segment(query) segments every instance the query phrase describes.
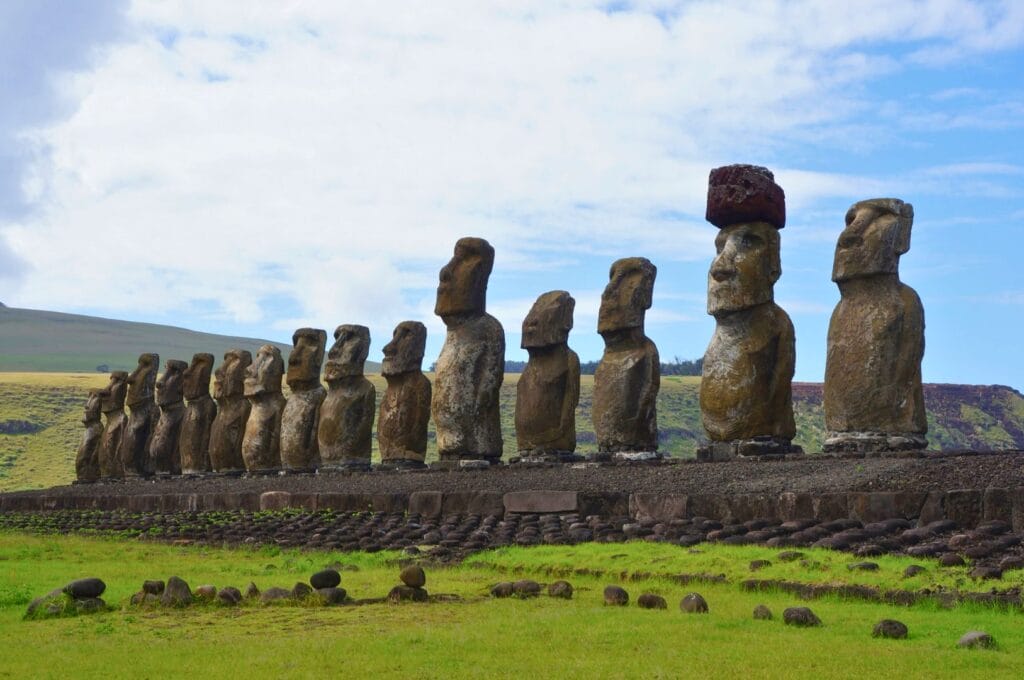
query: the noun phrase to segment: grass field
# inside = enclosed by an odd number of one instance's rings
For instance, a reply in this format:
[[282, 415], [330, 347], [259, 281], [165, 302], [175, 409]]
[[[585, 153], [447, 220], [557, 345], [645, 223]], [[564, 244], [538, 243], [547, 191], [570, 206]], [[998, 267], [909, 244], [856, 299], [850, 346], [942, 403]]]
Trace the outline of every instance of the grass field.
[[[1024, 670], [1024, 618], [1020, 613], [964, 604], [948, 610], [924, 603], [909, 608], [829, 598], [806, 603], [780, 593], [745, 593], [734, 583], [683, 586], [662, 575], [702, 571], [716, 564], [728, 571], [741, 568], [754, 553], [770, 555], [771, 550], [707, 545], [696, 555], [680, 548], [639, 543], [503, 550], [479, 554], [460, 567], [427, 568], [429, 592], [460, 595], [462, 601], [399, 605], [379, 604], [333, 608], [243, 606], [230, 610], [208, 605], [181, 611], [137, 610], [126, 603], [144, 579], [179, 575], [192, 584], [290, 586], [329, 564], [342, 565], [343, 585], [354, 598], [383, 596], [398, 580], [395, 554], [341, 554], [179, 547], [93, 538], [0, 534], [0, 677], [309, 677], [313, 676], [460, 677], [746, 677], [1020, 677]], [[109, 584], [104, 597], [116, 611], [59, 620], [22, 621], [28, 600], [79, 576], [99, 576]], [[626, 577], [571, 575], [575, 599], [493, 600], [486, 596], [492, 583], [513, 578], [534, 578], [543, 583], [566, 564], [581, 567], [616, 566]], [[824, 622], [821, 628], [799, 629], [784, 626], [779, 618], [784, 607], [809, 605]], [[898, 618], [910, 628], [909, 640], [897, 641], [871, 638], [871, 627], [882, 618]], [[954, 644], [965, 631], [986, 630], [999, 641], [997, 650], [960, 650]], [[699, 590], [711, 605], [708, 615], [684, 615], [676, 607], [683, 594]], [[603, 607], [602, 587], [619, 582], [632, 595], [629, 608]], [[670, 603], [667, 611], [640, 610], [631, 603], [643, 592], [661, 593]], [[774, 621], [753, 621], [751, 611], [760, 602], [774, 610]], [[850, 558], [816, 550], [810, 554], [819, 563]], [[908, 561], [895, 559], [882, 565], [888, 579]], [[864, 579], [864, 574], [843, 570], [825, 578]], [[805, 579], [820, 579], [822, 574], [804, 573]], [[635, 581], [638, 571], [653, 574]]]

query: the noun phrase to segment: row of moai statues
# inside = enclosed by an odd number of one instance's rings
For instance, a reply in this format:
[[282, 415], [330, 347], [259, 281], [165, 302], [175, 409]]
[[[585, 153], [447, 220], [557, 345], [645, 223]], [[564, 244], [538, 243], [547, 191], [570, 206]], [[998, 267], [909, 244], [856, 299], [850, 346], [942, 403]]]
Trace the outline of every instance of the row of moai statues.
[[[134, 373], [115, 372], [107, 389], [90, 392], [78, 462], [80, 480], [136, 475], [297, 471], [369, 468], [376, 392], [363, 373], [371, 338], [366, 326], [339, 325], [324, 368], [327, 390], [319, 383], [327, 336], [323, 329], [297, 329], [285, 376], [292, 394], [285, 400], [281, 385], [286, 369], [277, 347], [261, 346], [254, 361], [247, 351], [230, 350], [216, 372], [213, 400], [207, 392], [213, 356], [197, 353], [190, 364], [172, 359], [157, 381], [158, 356], [144, 353]], [[780, 231], [785, 225], [785, 196], [769, 169], [736, 164], [711, 170], [706, 219], [720, 230], [708, 279], [708, 311], [717, 324], [705, 355], [699, 400], [707, 441], [697, 452], [702, 459], [798, 453], [790, 387], [795, 367], [795, 334], [789, 316], [774, 301], [774, 285], [781, 275]], [[924, 349], [923, 310], [916, 293], [898, 280], [898, 258], [909, 249], [913, 207], [897, 199], [876, 199], [855, 203], [837, 243], [832, 277], [842, 293], [829, 327], [824, 400], [827, 434], [824, 451], [886, 451], [920, 449], [927, 445], [920, 367]], [[428, 420], [433, 417], [440, 461], [498, 463], [504, 453], [498, 397], [504, 374], [505, 338], [501, 323], [486, 312], [486, 292], [495, 250], [482, 238], [459, 239], [451, 260], [440, 272], [435, 311], [448, 329], [432, 384], [421, 371], [427, 328], [414, 320], [400, 323], [385, 350], [381, 373], [388, 382], [376, 424], [382, 463], [396, 467], [422, 467], [426, 453]], [[656, 401], [660, 380], [658, 350], [644, 331], [645, 313], [651, 307], [657, 268], [646, 258], [632, 257], [614, 262], [601, 301], [597, 329], [606, 345], [594, 377], [593, 423], [600, 456], [640, 461], [658, 456]], [[576, 301], [564, 290], [541, 294], [523, 322], [521, 344], [530, 358], [517, 386], [515, 425], [519, 455], [527, 460], [576, 461], [575, 413], [579, 399], [579, 357], [567, 346]]]

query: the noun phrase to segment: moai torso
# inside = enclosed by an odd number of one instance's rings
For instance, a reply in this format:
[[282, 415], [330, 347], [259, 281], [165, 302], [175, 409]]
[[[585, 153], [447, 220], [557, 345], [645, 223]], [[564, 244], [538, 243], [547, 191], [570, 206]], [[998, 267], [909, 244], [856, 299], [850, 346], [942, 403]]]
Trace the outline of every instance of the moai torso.
[[186, 408], [179, 439], [179, 457], [183, 474], [191, 475], [202, 474], [211, 470], [209, 451], [212, 426], [217, 413], [217, 407], [210, 395], [209, 387], [214, 359], [212, 354], [198, 353], [193, 356], [192, 362], [184, 374], [184, 394], [186, 401]]
[[427, 331], [422, 322], [406, 321], [398, 325], [394, 331], [392, 341], [385, 346], [381, 372], [387, 384], [380, 406], [377, 428], [378, 442], [382, 463], [418, 467], [425, 462], [432, 390], [431, 383], [421, 370]]
[[103, 425], [101, 417], [101, 390], [90, 390], [85, 404], [82, 422], [85, 428], [81, 442], [76, 455], [76, 477], [78, 482], [83, 483], [95, 482], [100, 478], [99, 449], [103, 432]]
[[370, 339], [368, 327], [355, 325], [341, 325], [334, 331], [335, 342], [329, 353], [325, 374], [329, 389], [321, 407], [318, 432], [321, 469], [369, 468], [371, 459], [373, 424], [375, 413], [375, 388], [362, 374], [369, 347]]
[[244, 382], [246, 373], [253, 360], [249, 351], [233, 349], [225, 353], [223, 364], [215, 371], [214, 392], [217, 409], [210, 431], [209, 454], [211, 468], [217, 473], [239, 473], [245, 469], [245, 464], [242, 454], [242, 444], [251, 408], [250, 402], [244, 395]]
[[131, 476], [153, 474], [153, 470], [149, 469], [149, 459], [148, 454], [150, 439], [159, 416], [159, 411], [154, 401], [155, 385], [159, 363], [159, 355], [151, 353], [146, 353], [139, 356], [137, 368], [127, 377], [128, 389], [126, 403], [129, 410], [128, 422], [124, 435], [121, 454], [125, 473]]
[[188, 367], [187, 362], [176, 360], [167, 360], [164, 373], [156, 382], [156, 402], [159, 409], [159, 418], [152, 434], [149, 449], [149, 461], [147, 472], [168, 475], [181, 473], [181, 463], [179, 457], [179, 436], [185, 413], [182, 388], [184, 372]]
[[250, 413], [246, 424], [242, 446], [242, 456], [248, 473], [266, 474], [277, 472], [281, 469], [280, 447], [281, 421], [285, 403], [281, 390], [284, 365], [279, 349], [272, 345], [264, 345], [258, 351], [256, 357], [247, 370], [245, 382], [245, 394], [251, 405]]
[[101, 402], [100, 408], [105, 418], [105, 423], [99, 446], [98, 459], [101, 478], [119, 478], [124, 476], [124, 467], [121, 455], [125, 430], [127, 426], [127, 419], [124, 413], [124, 403], [126, 398], [128, 373], [121, 371], [111, 373], [109, 385], [100, 392]]
[[320, 382], [320, 371], [325, 349], [326, 331], [319, 329], [304, 328], [296, 331], [293, 337], [293, 350], [289, 356], [287, 378], [291, 393], [287, 400], [282, 417], [281, 448], [282, 465], [286, 470], [299, 471], [313, 471], [319, 464], [318, 432], [320, 407], [326, 395], [326, 391]]

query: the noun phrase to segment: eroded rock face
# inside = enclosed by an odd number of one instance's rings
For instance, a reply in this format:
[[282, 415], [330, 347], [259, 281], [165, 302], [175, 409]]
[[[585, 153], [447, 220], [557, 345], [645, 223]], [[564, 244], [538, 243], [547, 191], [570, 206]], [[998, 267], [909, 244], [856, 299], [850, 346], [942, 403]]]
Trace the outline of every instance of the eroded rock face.
[[318, 431], [320, 407], [326, 395], [326, 391], [320, 381], [320, 372], [323, 361], [327, 336], [325, 329], [299, 328], [293, 335], [293, 348], [288, 361], [287, 382], [291, 390], [282, 416], [281, 455], [283, 469], [297, 472], [315, 470], [319, 463]]
[[223, 362], [215, 373], [213, 396], [217, 404], [217, 412], [211, 427], [209, 453], [211, 469], [219, 473], [239, 473], [246, 468], [242, 454], [242, 444], [251, 406], [248, 399], [244, 395], [244, 382], [246, 373], [253, 360], [250, 352], [238, 349], [232, 349], [225, 353]]
[[106, 388], [100, 391], [100, 409], [105, 417], [105, 423], [99, 446], [98, 457], [101, 478], [120, 478], [124, 476], [124, 465], [121, 456], [124, 434], [127, 427], [127, 419], [124, 412], [124, 407], [128, 385], [128, 372], [116, 371], [110, 374], [110, 380]]
[[644, 333], [645, 311], [651, 307], [656, 268], [648, 259], [636, 257], [617, 260], [611, 267], [609, 283], [603, 292], [597, 328], [605, 342], [605, 350], [595, 372], [592, 415], [599, 451], [611, 453], [655, 452], [658, 446], [657, 433], [656, 398], [660, 387], [660, 359], [655, 345]]
[[909, 250], [913, 213], [913, 206], [898, 199], [873, 199], [855, 203], [846, 214], [846, 225], [837, 243], [832, 279], [839, 285], [841, 299], [833, 313], [829, 327], [824, 396], [826, 428], [825, 451], [887, 451], [925, 448], [927, 427], [921, 380], [921, 362], [924, 351], [924, 311], [917, 293], [898, 279], [898, 258]]
[[381, 371], [387, 383], [380, 407], [377, 429], [378, 441], [382, 462], [398, 466], [419, 467], [424, 463], [426, 452], [432, 388], [430, 382], [421, 370], [427, 334], [427, 329], [422, 323], [414, 321], [403, 321], [394, 330], [392, 339], [383, 349], [384, 358]]
[[551, 291], [538, 297], [523, 323], [521, 346], [529, 352], [529, 360], [517, 385], [517, 396], [515, 418], [517, 445], [520, 455], [564, 458], [576, 450], [575, 412], [579, 399], [580, 369], [578, 355], [567, 346], [567, 339], [573, 324], [574, 299], [565, 291]]
[[440, 460], [482, 460], [494, 463], [500, 462], [503, 447], [499, 406], [499, 391], [503, 380], [505, 341], [503, 328], [498, 320], [486, 313], [486, 289], [494, 258], [494, 250], [487, 241], [477, 238], [462, 238], [456, 244], [453, 257], [440, 273], [435, 310], [447, 327], [446, 339], [436, 365], [431, 410], [435, 425]]
[[181, 474], [181, 466], [178, 448], [180, 431], [185, 413], [183, 390], [184, 374], [188, 367], [186, 362], [172, 359], [166, 362], [165, 371], [156, 382], [156, 402], [160, 412], [158, 421], [152, 435], [148, 455], [147, 474]]
[[708, 313], [715, 317], [716, 328], [704, 358], [700, 397], [703, 426], [711, 443], [698, 451], [701, 457], [715, 458], [799, 451], [790, 442], [796, 434], [790, 387], [795, 366], [795, 337], [789, 316], [775, 304], [773, 286], [781, 275], [779, 230], [785, 223], [784, 194], [769, 170], [756, 166], [738, 165], [715, 169], [710, 173], [707, 212], [709, 220], [721, 229], [716, 239], [716, 254], [708, 276]]
[[193, 356], [191, 363], [183, 375], [183, 390], [186, 401], [185, 413], [180, 432], [179, 447], [179, 457], [183, 474], [202, 474], [211, 470], [209, 450], [212, 426], [217, 413], [217, 407], [210, 394], [209, 388], [214, 359], [212, 354], [198, 353]]
[[281, 421], [286, 399], [282, 396], [282, 380], [284, 372], [284, 362], [279, 349], [273, 345], [267, 344], [260, 347], [254, 360], [245, 372], [244, 393], [251, 407], [242, 442], [242, 456], [248, 473], [267, 474], [279, 471], [281, 466], [280, 446]]
[[103, 425], [101, 417], [101, 390], [93, 389], [88, 392], [87, 400], [85, 404], [82, 422], [85, 428], [81, 442], [76, 454], [76, 477], [78, 482], [82, 483], [95, 482], [100, 478], [99, 449], [103, 432]]
[[374, 386], [363, 375], [365, 361], [368, 355], [370, 340], [369, 328], [359, 325], [340, 325], [334, 332], [335, 341], [329, 352], [325, 372], [328, 389], [320, 411], [318, 438], [320, 453], [320, 467], [325, 470], [363, 468], [370, 466], [376, 394]]
[[127, 378], [128, 390], [126, 401], [129, 411], [128, 423], [124, 434], [122, 454], [125, 474], [129, 476], [147, 475], [149, 442], [159, 416], [159, 412], [154, 401], [155, 386], [159, 364], [159, 355], [151, 353], [140, 354], [137, 367]]

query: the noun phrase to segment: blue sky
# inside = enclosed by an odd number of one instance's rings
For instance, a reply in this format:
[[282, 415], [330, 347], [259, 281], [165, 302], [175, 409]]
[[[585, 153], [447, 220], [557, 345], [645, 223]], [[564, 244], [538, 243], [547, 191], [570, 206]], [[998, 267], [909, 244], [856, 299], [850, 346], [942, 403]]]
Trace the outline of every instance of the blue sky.
[[646, 255], [660, 269], [646, 329], [665, 359], [701, 357], [714, 327], [705, 310], [706, 277], [716, 230], [703, 220], [708, 170], [734, 161], [767, 165], [786, 192], [789, 221], [782, 234], [783, 275], [775, 294], [797, 327], [797, 380], [819, 381], [823, 374], [827, 323], [839, 292], [829, 279], [834, 246], [850, 203], [890, 195], [913, 203], [916, 213], [911, 250], [903, 258], [900, 275], [919, 292], [926, 310], [925, 381], [1023, 385], [1024, 284], [1019, 243], [1024, 228], [1024, 3], [956, 0], [861, 2], [359, 3], [42, 2], [0, 4], [0, 267], [0, 301], [12, 306], [93, 314], [285, 340], [297, 326], [370, 325], [375, 360], [397, 322], [413, 318], [429, 324], [428, 362], [439, 352], [444, 328], [432, 313], [437, 274], [460, 235], [485, 236], [497, 249], [488, 307], [505, 325], [510, 358], [526, 358], [518, 346], [521, 320], [539, 293], [564, 288], [576, 296], [576, 327], [569, 341], [583, 359], [598, 359], [603, 345], [595, 330], [599, 297], [613, 259]]

